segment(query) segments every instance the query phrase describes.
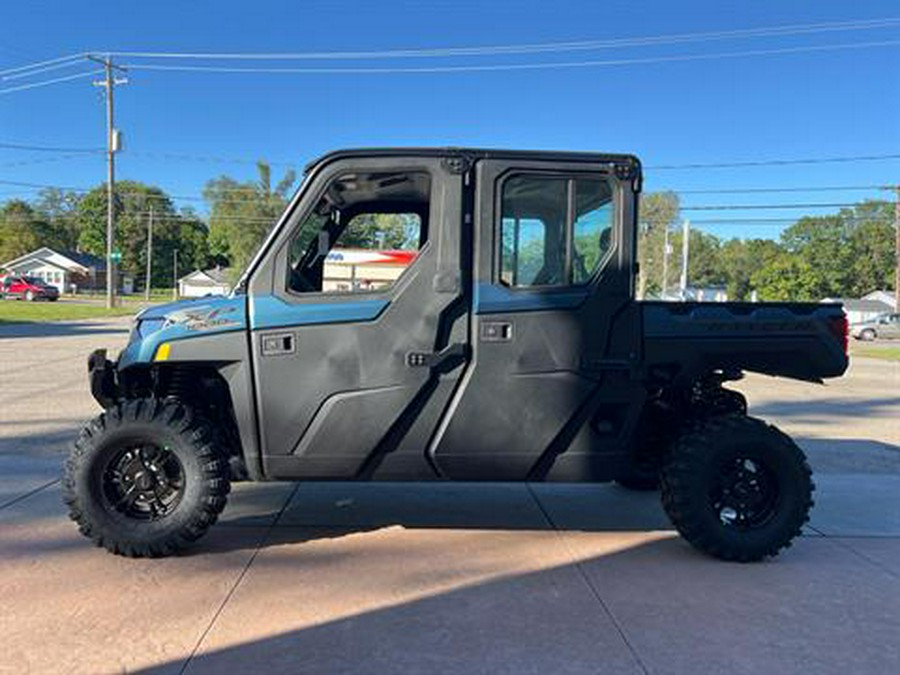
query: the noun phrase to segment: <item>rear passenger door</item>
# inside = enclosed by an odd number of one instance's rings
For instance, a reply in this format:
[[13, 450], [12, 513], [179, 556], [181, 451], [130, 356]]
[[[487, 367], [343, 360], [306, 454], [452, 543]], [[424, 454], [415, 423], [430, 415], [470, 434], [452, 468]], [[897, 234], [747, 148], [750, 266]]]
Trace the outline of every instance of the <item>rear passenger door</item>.
[[617, 178], [613, 165], [527, 161], [483, 160], [476, 167], [475, 251], [472, 296], [472, 359], [430, 449], [435, 463], [445, 476], [460, 479], [516, 480], [545, 477], [578, 480], [597, 477], [603, 468], [603, 450], [616, 451], [634, 391], [626, 374], [637, 358], [638, 327], [631, 301], [632, 204], [630, 180]]

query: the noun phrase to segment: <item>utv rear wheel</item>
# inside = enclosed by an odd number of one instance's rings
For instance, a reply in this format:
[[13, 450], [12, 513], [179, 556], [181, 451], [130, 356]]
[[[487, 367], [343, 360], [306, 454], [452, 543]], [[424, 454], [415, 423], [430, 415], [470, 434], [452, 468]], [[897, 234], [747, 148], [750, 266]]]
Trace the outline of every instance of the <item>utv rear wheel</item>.
[[798, 536], [813, 504], [811, 471], [802, 451], [789, 437], [760, 420], [737, 414], [706, 419], [677, 440], [662, 469], [662, 504], [673, 524], [684, 538], [696, 548], [720, 559], [743, 562], [756, 561], [776, 554]]
[[172, 554], [186, 547], [205, 533], [224, 508], [229, 487], [229, 463], [210, 442], [213, 436], [207, 423], [196, 417], [188, 407], [177, 403], [164, 403], [151, 399], [140, 399], [117, 405], [94, 419], [81, 431], [65, 467], [63, 495], [71, 517], [85, 536], [114, 553], [132, 557], [158, 557]]

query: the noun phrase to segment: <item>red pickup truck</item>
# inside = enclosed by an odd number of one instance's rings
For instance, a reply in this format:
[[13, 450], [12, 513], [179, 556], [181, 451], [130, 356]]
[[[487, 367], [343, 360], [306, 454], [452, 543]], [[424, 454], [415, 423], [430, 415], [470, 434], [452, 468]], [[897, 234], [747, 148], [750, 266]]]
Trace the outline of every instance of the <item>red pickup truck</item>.
[[31, 276], [11, 276], [4, 279], [0, 285], [0, 299], [23, 299], [29, 301], [41, 300], [56, 301], [59, 297], [59, 291], [56, 287], [46, 283], [43, 279]]

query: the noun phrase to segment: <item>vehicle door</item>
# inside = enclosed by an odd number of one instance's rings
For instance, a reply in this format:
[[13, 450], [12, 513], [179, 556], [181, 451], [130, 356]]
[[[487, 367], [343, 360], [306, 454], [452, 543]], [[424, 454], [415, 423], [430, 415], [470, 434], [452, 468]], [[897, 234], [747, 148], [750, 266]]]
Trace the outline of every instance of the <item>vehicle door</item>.
[[461, 175], [452, 164], [429, 156], [338, 158], [314, 170], [249, 284], [248, 308], [263, 467], [267, 476], [275, 478], [327, 477], [340, 478], [362, 477], [432, 478], [436, 475], [426, 455], [427, 444], [465, 360], [468, 340], [467, 312], [461, 279]]
[[900, 313], [894, 313], [886, 316], [886, 321], [879, 331], [879, 336], [888, 339], [900, 339]]
[[632, 298], [633, 167], [608, 163], [495, 160], [479, 161], [476, 172], [477, 198], [471, 361], [430, 450], [438, 469], [450, 478], [508, 480], [545, 477], [578, 480], [596, 478], [611, 467], [603, 454], [620, 452], [638, 393], [627, 374], [639, 357], [639, 325]]

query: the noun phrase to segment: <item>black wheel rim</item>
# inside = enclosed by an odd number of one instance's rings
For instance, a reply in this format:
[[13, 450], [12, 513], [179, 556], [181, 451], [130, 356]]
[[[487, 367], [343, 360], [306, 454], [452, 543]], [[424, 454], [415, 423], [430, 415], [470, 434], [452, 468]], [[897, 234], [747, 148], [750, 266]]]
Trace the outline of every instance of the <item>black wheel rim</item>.
[[721, 465], [710, 493], [710, 503], [719, 521], [724, 527], [742, 530], [756, 529], [768, 523], [776, 514], [779, 502], [778, 482], [773, 472], [758, 460], [745, 457], [740, 457]]
[[108, 463], [102, 477], [102, 492], [107, 505], [113, 511], [135, 520], [150, 521], [160, 520], [172, 513], [181, 501], [184, 491], [184, 470], [178, 457], [167, 447], [151, 443], [136, 443], [118, 450]]

